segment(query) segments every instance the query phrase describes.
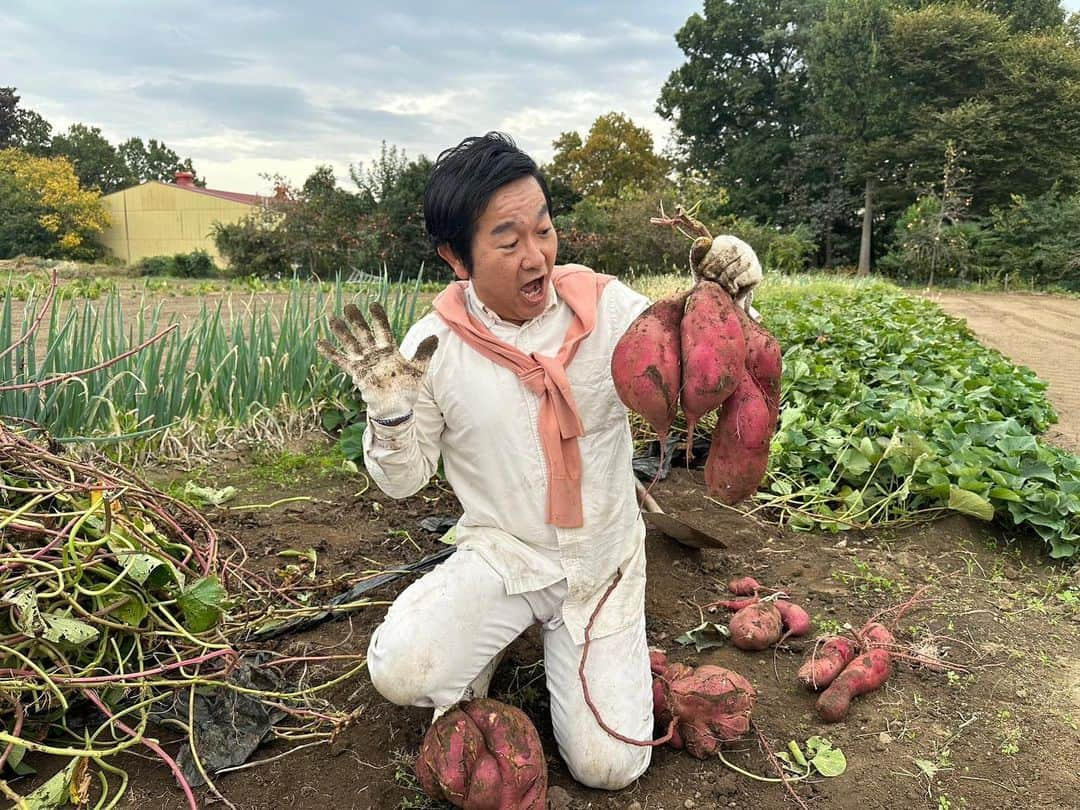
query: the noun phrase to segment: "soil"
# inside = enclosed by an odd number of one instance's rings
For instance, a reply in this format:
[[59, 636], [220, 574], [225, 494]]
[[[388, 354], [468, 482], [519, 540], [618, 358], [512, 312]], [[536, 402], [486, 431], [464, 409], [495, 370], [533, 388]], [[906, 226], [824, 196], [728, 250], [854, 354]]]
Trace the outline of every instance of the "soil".
[[1004, 353], [1015, 362], [1027, 366], [1049, 383], [1048, 395], [1059, 414], [1060, 421], [1047, 432], [1047, 439], [1072, 452], [1080, 454], [1080, 298], [1034, 294], [968, 293], [934, 291], [925, 294], [950, 314], [965, 319], [969, 327], [983, 343]]
[[[1076, 806], [1080, 723], [1080, 609], [1054, 596], [1064, 587], [1066, 573], [1052, 569], [1036, 545], [1002, 536], [962, 517], [896, 530], [828, 535], [790, 532], [706, 501], [700, 471], [677, 470], [653, 492], [668, 511], [724, 537], [728, 549], [694, 551], [650, 531], [647, 609], [649, 640], [676, 661], [727, 666], [749, 678], [760, 693], [754, 719], [776, 749], [818, 733], [843, 749], [849, 764], [844, 776], [801, 783], [795, 789], [810, 808], [1063, 808]], [[820, 628], [848, 623], [856, 627], [880, 610], [901, 604], [925, 584], [932, 602], [905, 615], [896, 627], [899, 640], [935, 650], [954, 670], [935, 672], [902, 663], [883, 689], [856, 700], [846, 721], [829, 726], [816, 719], [813, 695], [794, 684], [794, 675], [811, 642], [795, 639], [776, 652], [746, 653], [727, 646], [698, 653], [674, 639], [703, 621], [699, 606], [721, 597], [729, 578], [746, 574], [793, 591]], [[329, 697], [335, 706], [360, 715], [331, 745], [310, 748], [265, 765], [219, 777], [218, 786], [238, 808], [431, 808], [412, 778], [412, 761], [430, 721], [430, 711], [391, 705], [361, 676], [343, 684]], [[275, 554], [280, 549], [315, 547], [321, 578], [393, 567], [436, 552], [443, 544], [416, 525], [424, 515], [456, 515], [454, 496], [434, 484], [408, 500], [392, 501], [372, 489], [358, 496], [356, 482], [337, 479], [255, 492], [244, 488], [247, 503], [306, 493], [316, 499], [267, 512], [237, 513], [211, 509], [214, 522], [252, 554], [252, 565], [267, 570], [282, 564]], [[492, 696], [525, 708], [541, 732], [549, 763], [553, 808], [780, 808], [794, 805], [779, 785], [751, 780], [714, 759], [701, 761], [665, 747], [656, 750], [648, 773], [630, 788], [613, 794], [586, 789], [574, 783], [555, 750], [543, 687], [540, 636], [531, 629], [512, 645], [492, 684]], [[405, 578], [370, 594], [377, 603], [313, 630], [273, 641], [274, 648], [295, 654], [326, 651], [362, 653], [388, 602], [411, 580]], [[179, 810], [185, 806], [169, 774], [152, 760], [127, 758], [132, 783], [121, 807]], [[755, 740], [749, 738], [726, 747], [728, 761], [754, 773], [773, 776]], [[273, 743], [256, 752], [255, 759], [281, 754], [287, 748]]]
[[[819, 733], [845, 752], [849, 769], [840, 777], [800, 782], [795, 792], [811, 808], [1076, 808], [1080, 791], [1080, 605], [1062, 596], [1069, 580], [1078, 587], [1077, 572], [1049, 565], [1042, 546], [959, 516], [908, 528], [834, 534], [796, 533], [717, 505], [704, 498], [701, 471], [677, 470], [652, 491], [666, 511], [724, 538], [727, 550], [689, 550], [652, 531], [648, 537], [649, 579], [646, 608], [650, 643], [666, 649], [672, 661], [728, 666], [749, 678], [759, 692], [754, 720], [776, 750]], [[215, 485], [237, 484], [247, 504], [307, 494], [312, 500], [258, 512], [207, 511], [230, 544], [247, 549], [252, 567], [267, 573], [281, 566], [278, 550], [315, 547], [320, 581], [358, 578], [365, 572], [391, 569], [444, 548], [436, 536], [417, 528], [420, 517], [458, 514], [453, 494], [434, 484], [413, 498], [396, 502], [349, 479], [320, 477], [277, 488], [245, 482], [222, 472]], [[879, 611], [904, 603], [924, 585], [931, 601], [907, 613], [895, 628], [899, 641], [942, 656], [948, 667], [939, 672], [902, 662], [883, 689], [857, 699], [845, 721], [828, 726], [816, 718], [813, 695], [795, 684], [794, 674], [813, 641], [792, 640], [776, 652], [745, 653], [728, 646], [698, 652], [675, 639], [704, 620], [726, 621], [698, 607], [721, 597], [730, 578], [750, 574], [766, 585], [789, 588], [813, 617], [817, 630], [861, 624]], [[223, 793], [238, 808], [434, 808], [417, 789], [411, 765], [430, 720], [430, 711], [390, 705], [360, 675], [340, 685], [327, 696], [334, 707], [359, 717], [331, 742], [216, 779]], [[492, 684], [492, 696], [524, 708], [539, 728], [548, 758], [552, 808], [666, 810], [681, 808], [780, 808], [796, 806], [780, 786], [735, 773], [717, 759], [702, 761], [666, 747], [657, 749], [648, 772], [628, 789], [611, 794], [582, 788], [571, 779], [554, 745], [543, 685], [540, 636], [532, 629], [512, 645]], [[1049, 395], [1062, 417], [1051, 438], [1076, 453], [1080, 447], [1080, 343], [1080, 301], [1039, 295], [932, 294], [948, 312], [966, 318], [975, 334], [1050, 381]], [[276, 640], [268, 646], [289, 654], [363, 653], [389, 602], [412, 580], [407, 577], [369, 594], [374, 603], [315, 629]], [[186, 806], [169, 772], [155, 760], [129, 755], [120, 762], [132, 779], [121, 808], [180, 810]], [[725, 747], [728, 761], [757, 775], [774, 776], [755, 739], [749, 738]], [[286, 753], [289, 747], [277, 742], [258, 750], [255, 760]], [[159, 737], [173, 755], [179, 746], [175, 732], [162, 730]], [[217, 800], [200, 789], [200, 805], [213, 807]], [[307, 673], [307, 679], [334, 673], [330, 667]]]

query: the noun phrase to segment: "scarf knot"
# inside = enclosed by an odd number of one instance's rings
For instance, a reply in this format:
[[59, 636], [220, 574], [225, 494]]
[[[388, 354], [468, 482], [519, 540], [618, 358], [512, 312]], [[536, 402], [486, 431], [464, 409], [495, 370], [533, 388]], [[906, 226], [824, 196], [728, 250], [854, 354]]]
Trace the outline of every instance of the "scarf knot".
[[498, 339], [467, 310], [465, 295], [468, 282], [451, 283], [435, 300], [434, 309], [451, 330], [469, 346], [488, 359], [512, 371], [522, 383], [540, 399], [537, 425], [546, 462], [548, 484], [547, 523], [564, 528], [580, 528], [584, 523], [581, 493], [581, 461], [578, 440], [585, 432], [566, 371], [580, 344], [595, 328], [598, 302], [603, 288], [613, 279], [580, 266], [556, 267], [551, 276], [558, 296], [567, 303], [574, 315], [557, 355], [553, 358], [535, 352], [527, 355], [517, 348]]

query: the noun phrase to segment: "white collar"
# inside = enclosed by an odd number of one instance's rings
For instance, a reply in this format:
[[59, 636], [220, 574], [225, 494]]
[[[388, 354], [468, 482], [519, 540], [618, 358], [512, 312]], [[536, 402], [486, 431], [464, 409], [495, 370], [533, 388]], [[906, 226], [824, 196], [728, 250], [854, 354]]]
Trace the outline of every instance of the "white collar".
[[471, 279], [466, 288], [466, 305], [472, 313], [479, 318], [489, 327], [496, 325], [500, 325], [517, 327], [522, 326], [542, 318], [556, 307], [559, 302], [554, 283], [549, 279], [546, 306], [540, 315], [522, 324], [515, 324], [504, 320], [496, 313], [485, 305], [476, 293]]

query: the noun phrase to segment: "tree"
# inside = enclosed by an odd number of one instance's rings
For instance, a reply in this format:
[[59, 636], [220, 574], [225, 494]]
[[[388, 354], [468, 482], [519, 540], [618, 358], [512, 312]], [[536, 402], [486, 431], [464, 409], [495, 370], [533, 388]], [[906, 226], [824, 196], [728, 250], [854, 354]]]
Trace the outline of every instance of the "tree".
[[63, 158], [47, 158], [30, 155], [20, 150], [8, 148], [0, 151], [0, 255], [8, 257], [22, 253], [80, 259], [98, 258], [104, 251], [93, 239], [108, 225], [108, 215], [100, 204], [100, 192], [82, 189], [71, 163]]
[[378, 246], [374, 260], [401, 277], [413, 277], [424, 266], [428, 272], [443, 266], [427, 237], [423, 212], [423, 194], [434, 163], [422, 155], [418, 159], [410, 161], [404, 151], [383, 142], [379, 158], [366, 167], [361, 163], [350, 167], [350, 174], [370, 212], [363, 220], [363, 225]]
[[703, 14], [693, 14], [676, 35], [676, 41], [688, 60], [671, 74], [662, 89], [657, 106], [658, 113], [674, 123], [683, 162], [709, 175], [714, 182], [728, 189], [735, 209], [766, 221], [772, 219], [783, 200], [778, 174], [790, 159], [809, 100], [803, 48], [809, 26], [819, 14], [820, 0], [705, 0]]
[[890, 0], [828, 0], [823, 18], [814, 25], [807, 53], [810, 83], [815, 98], [814, 111], [821, 131], [832, 132], [840, 139], [850, 178], [858, 178], [863, 189], [862, 227], [858, 268], [860, 274], [870, 273], [872, 232], [875, 213], [875, 196], [880, 183], [894, 178], [895, 165], [889, 162], [904, 123], [902, 97], [893, 81], [889, 53], [885, 47], [892, 19]]
[[[118, 145], [117, 152], [126, 167], [127, 173], [136, 182], [145, 182], [153, 180], [164, 182], [172, 182], [177, 172], [184, 171], [196, 174], [190, 157], [182, 160], [175, 151], [156, 139], [150, 139], [144, 144], [141, 138], [132, 137]], [[196, 177], [194, 181], [197, 186], [205, 186], [205, 181]]]
[[986, 214], [992, 207], [1007, 205], [1014, 194], [1037, 196], [1056, 184], [1066, 193], [1080, 185], [1080, 51], [1063, 28], [1039, 33], [1015, 33], [999, 16], [960, 5], [932, 7], [896, 15], [890, 39], [897, 81], [908, 100], [908, 117], [912, 133], [903, 146], [903, 159], [911, 168], [912, 181], [923, 186], [933, 179], [936, 160], [950, 140], [955, 142], [971, 184], [973, 214]]
[[549, 173], [581, 194], [594, 199], [610, 199], [619, 197], [632, 189], [640, 189], [655, 185], [662, 179], [669, 169], [667, 161], [655, 153], [651, 133], [621, 113], [611, 112], [600, 116], [594, 121], [585, 140], [576, 132], [563, 133], [553, 144], [556, 150], [550, 166]]
[[73, 124], [64, 134], [54, 137], [52, 143], [52, 154], [70, 159], [82, 185], [89, 188], [96, 187], [104, 194], [138, 183], [137, 177], [131, 173], [124, 159], [104, 136], [99, 127], [88, 127], [82, 124]]
[[0, 92], [0, 148], [18, 148], [35, 155], [43, 155], [49, 150], [52, 126], [35, 111], [19, 107], [20, 98], [13, 87], [1, 87]]
[[18, 104], [20, 97], [16, 95], [14, 87], [0, 87], [0, 148], [6, 148], [12, 146], [18, 131]]

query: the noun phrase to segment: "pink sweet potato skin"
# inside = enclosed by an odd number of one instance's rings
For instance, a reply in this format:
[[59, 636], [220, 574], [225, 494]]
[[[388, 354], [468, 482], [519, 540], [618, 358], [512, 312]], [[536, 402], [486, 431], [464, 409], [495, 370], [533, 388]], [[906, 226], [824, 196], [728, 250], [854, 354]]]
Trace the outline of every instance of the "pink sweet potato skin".
[[885, 649], [874, 648], [855, 658], [819, 697], [816, 706], [819, 717], [826, 722], [837, 722], [845, 717], [849, 709], [852, 698], [865, 694], [878, 688], [885, 682], [891, 673], [891, 656]]
[[869, 622], [859, 631], [859, 636], [864, 646], [871, 649], [877, 647], [885, 648], [887, 649], [893, 646], [895, 642], [893, 635], [885, 626], [877, 622]]
[[747, 576], [731, 580], [728, 584], [728, 590], [733, 594], [740, 596], [751, 596], [755, 595], [761, 590], [761, 586], [755, 578]]
[[705, 470], [705, 478], [709, 493], [726, 504], [733, 505], [753, 494], [760, 484], [768, 467], [769, 443], [776, 424], [762, 392], [748, 372], [744, 373], [734, 393], [723, 403], [713, 435]]
[[424, 738], [416, 765], [417, 777], [426, 794], [432, 799], [445, 801], [467, 810], [546, 810], [547, 769], [538, 733], [528, 718], [520, 709], [486, 698], [464, 703], [441, 716], [431, 727]]
[[639, 315], [619, 340], [612, 355], [611, 370], [616, 390], [625, 407], [643, 416], [660, 438], [662, 448], [667, 434], [677, 414], [682, 375], [680, 328], [688, 293], [685, 292], [659, 300]]
[[806, 687], [815, 690], [822, 689], [830, 685], [843, 670], [855, 657], [857, 649], [853, 641], [845, 637], [836, 636], [828, 639], [819, 648], [812, 652], [810, 656], [798, 670], [797, 679]]
[[755, 596], [749, 596], [738, 599], [728, 600], [719, 600], [711, 604], [709, 607], [719, 607], [736, 612], [741, 610], [760, 601], [759, 597]]
[[704, 665], [694, 668], [676, 663], [671, 664], [663, 678], [657, 678], [664, 692], [665, 711], [655, 717], [657, 731], [665, 732], [673, 716], [676, 722], [675, 733], [671, 741], [673, 747], [686, 749], [693, 756], [704, 759], [714, 754], [722, 741], [734, 740], [749, 730], [750, 714], [756, 701], [756, 692], [748, 681], [736, 672], [715, 665]]
[[803, 636], [810, 632], [811, 626], [811, 618], [802, 607], [790, 601], [777, 599], [775, 604], [780, 614], [788, 635], [797, 636]]
[[738, 611], [729, 622], [732, 644], [740, 649], [752, 651], [763, 650], [780, 640], [782, 622], [780, 613], [772, 602], [757, 602]]
[[778, 342], [774, 336], [760, 324], [752, 319], [741, 307], [735, 306], [736, 313], [744, 332], [747, 346], [746, 357], [746, 368], [762, 390], [774, 420], [778, 417], [780, 403], [782, 372], [782, 353]]
[[730, 296], [716, 283], [702, 280], [690, 291], [681, 325], [682, 384], [681, 403], [687, 422], [688, 435], [692, 436], [695, 427], [702, 415], [719, 407], [736, 389], [743, 374], [746, 356], [746, 340]]

